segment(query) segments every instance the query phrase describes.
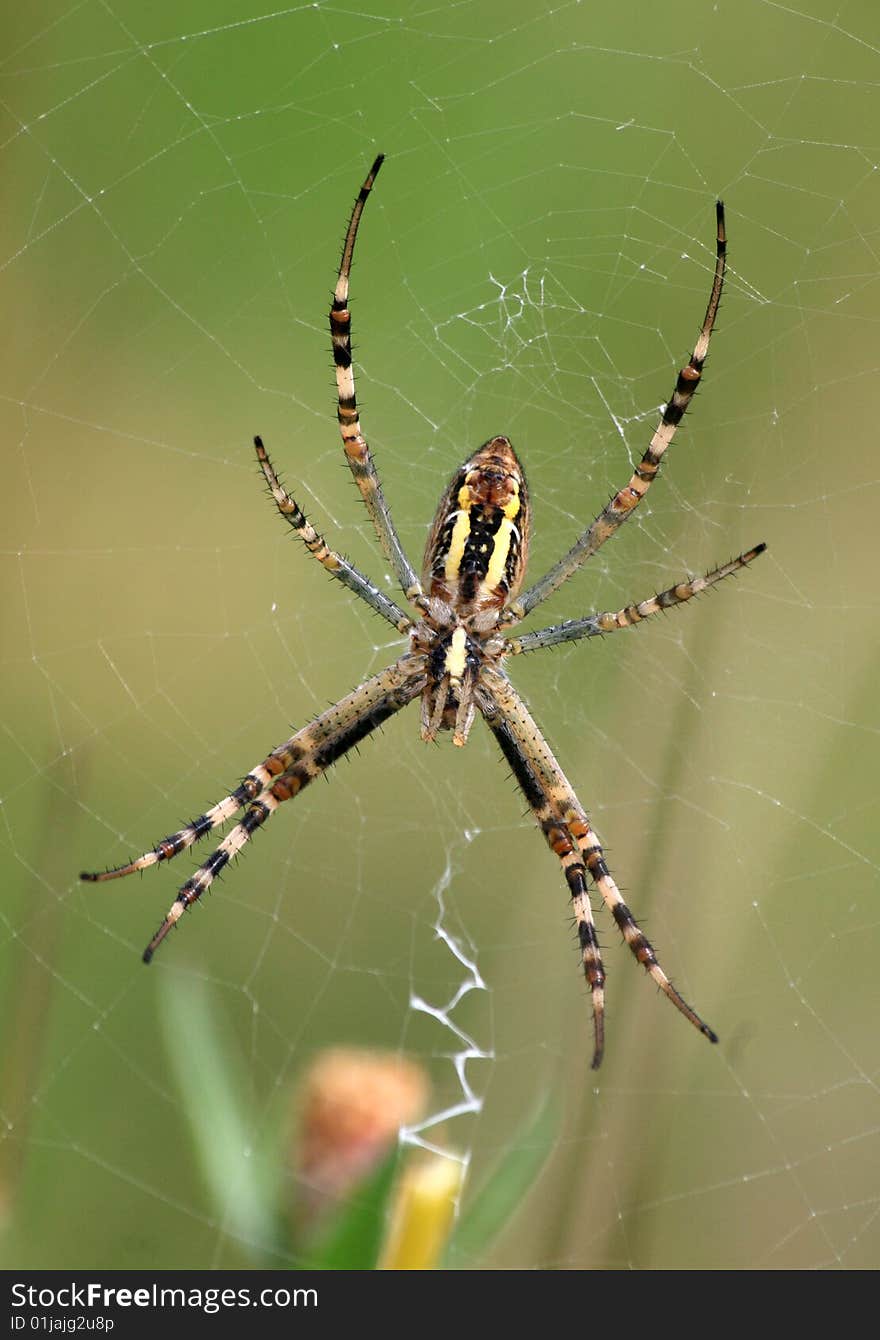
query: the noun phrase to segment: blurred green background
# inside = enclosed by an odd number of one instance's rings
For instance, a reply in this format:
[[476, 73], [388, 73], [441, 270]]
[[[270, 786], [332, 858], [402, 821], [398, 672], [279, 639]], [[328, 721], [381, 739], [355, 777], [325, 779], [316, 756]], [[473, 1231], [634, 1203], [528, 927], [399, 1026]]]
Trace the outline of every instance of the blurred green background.
[[[239, 1218], [210, 1195], [161, 1021], [177, 984], [200, 985], [235, 1056], [254, 1148], [274, 1148], [299, 1072], [322, 1045], [358, 1043], [404, 1050], [430, 1068], [437, 1113], [463, 1103], [454, 1054], [468, 1049], [474, 1112], [449, 1117], [429, 1134], [470, 1159], [470, 1196], [543, 1098], [559, 1122], [551, 1155], [525, 1204], [489, 1253], [456, 1264], [514, 1267], [876, 1267], [880, 1181], [876, 946], [878, 924], [877, 465], [880, 17], [869, 0], [835, 6], [744, 3], [381, 5], [364, 14], [318, 5], [272, 12], [244, 2], [57, 5], [4, 7], [3, 116], [2, 603], [2, 1260], [5, 1267], [228, 1267], [255, 1261]], [[524, 659], [513, 670], [607, 846], [611, 866], [674, 979], [723, 1038], [707, 1048], [642, 978], [600, 912], [609, 979], [607, 1062], [591, 1074], [589, 1013], [558, 871], [479, 723], [466, 751], [421, 746], [413, 708], [279, 816], [145, 971], [138, 956], [192, 862], [111, 886], [80, 886], [77, 871], [120, 862], [203, 810], [294, 728], [396, 655], [396, 641], [298, 552], [263, 495], [248, 444], [257, 431], [318, 527], [378, 579], [386, 576], [338, 448], [326, 313], [346, 217], [376, 150], [389, 156], [363, 224], [353, 286], [360, 401], [400, 532], [416, 562], [445, 480], [476, 443], [509, 432], [528, 468], [536, 513], [531, 575], [549, 564], [629, 475], [699, 326], [711, 277], [714, 198], [727, 201], [731, 269], [706, 381], [644, 510], [529, 626], [626, 603], [766, 539], [768, 556], [698, 604], [626, 635]], [[231, 1200], [254, 1149], [230, 1155]], [[441, 924], [486, 989], [436, 932]], [[272, 1263], [297, 1263], [281, 1243]]]

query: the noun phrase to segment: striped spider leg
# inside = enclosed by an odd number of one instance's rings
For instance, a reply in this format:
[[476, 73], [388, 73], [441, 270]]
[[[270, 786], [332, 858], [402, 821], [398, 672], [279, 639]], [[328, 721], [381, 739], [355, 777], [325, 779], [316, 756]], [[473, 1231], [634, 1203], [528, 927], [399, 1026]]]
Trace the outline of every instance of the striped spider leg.
[[559, 860], [569, 889], [586, 981], [591, 994], [594, 1034], [592, 1069], [598, 1069], [604, 1054], [605, 975], [593, 918], [587, 883], [587, 872], [578, 844], [578, 836], [587, 831], [580, 816], [560, 805], [558, 793], [549, 789], [521, 745], [513, 725], [493, 694], [482, 684], [478, 696], [479, 707], [528, 803], [530, 808], [550, 847]]
[[93, 883], [119, 878], [172, 858], [244, 810], [243, 816], [206, 860], [180, 888], [170, 910], [144, 952], [143, 961], [149, 964], [156, 949], [184, 912], [202, 897], [222, 870], [284, 801], [291, 799], [421, 692], [425, 685], [424, 659], [408, 653], [318, 716], [272, 752], [244, 777], [240, 785], [211, 809], [133, 861], [101, 873], [82, 873], [80, 878]]
[[658, 473], [661, 461], [674, 436], [700, 381], [722, 293], [726, 266], [726, 229], [723, 203], [719, 200], [716, 205], [716, 261], [712, 286], [700, 333], [688, 363], [680, 370], [672, 396], [664, 408], [650, 443], [626, 486], [618, 491], [565, 555], [537, 582], [509, 604], [501, 620], [502, 627], [519, 621], [563, 585], [618, 529], [643, 499]]
[[477, 701], [548, 843], [560, 861], [570, 890], [586, 981], [591, 992], [594, 1026], [593, 1069], [600, 1067], [604, 1049], [604, 970], [592, 918], [586, 880], [589, 873], [631, 952], [675, 1006], [713, 1044], [719, 1039], [677, 991], [660, 965], [655, 952], [624, 901], [605, 861], [603, 850], [574, 791], [521, 697], [502, 673], [486, 669]]
[[382, 549], [394, 572], [406, 599], [423, 606], [422, 588], [401, 543], [383, 493], [372, 455], [361, 428], [356, 395], [351, 343], [351, 314], [349, 308], [350, 275], [359, 223], [368, 197], [384, 160], [384, 154], [378, 154], [354, 204], [347, 230], [329, 319], [338, 395], [337, 415], [346, 459], [371, 519]]
[[746, 566], [766, 550], [766, 544], [760, 544], [704, 575], [682, 582], [640, 602], [628, 605], [616, 611], [598, 612], [505, 640], [509, 654], [520, 654], [563, 643], [599, 636], [635, 625], [655, 614], [685, 603]]
[[219, 845], [183, 885], [143, 956], [147, 963], [170, 931], [284, 800], [290, 800], [375, 729], [416, 698], [421, 698], [421, 735], [427, 742], [448, 730], [457, 746], [466, 744], [477, 711], [484, 717], [562, 868], [570, 894], [593, 1011], [594, 1037], [593, 1067], [599, 1066], [604, 1050], [604, 974], [587, 884], [591, 878], [634, 956], [683, 1015], [712, 1042], [718, 1039], [667, 979], [652, 948], [622, 898], [584, 810], [529, 711], [508, 679], [503, 663], [511, 656], [624, 629], [689, 600], [747, 565], [765, 549], [761, 544], [713, 571], [614, 612], [599, 612], [515, 637], [507, 632], [563, 583], [615, 532], [648, 490], [700, 378], [723, 286], [725, 249], [724, 215], [718, 204], [716, 273], [701, 333], [646, 452], [631, 479], [553, 568], [521, 596], [530, 539], [530, 502], [524, 473], [509, 438], [498, 435], [485, 442], [455, 473], [442, 496], [427, 539], [420, 579], [402, 548], [360, 423], [352, 362], [348, 287], [360, 217], [384, 157], [378, 156], [362, 186], [349, 221], [330, 316], [340, 427], [344, 452], [386, 558], [412, 611], [412, 615], [326, 542], [281, 483], [260, 437], [254, 439], [258, 462], [279, 514], [322, 568], [409, 641], [409, 650], [279, 745], [220, 802], [134, 860], [110, 870], [80, 876], [91, 883], [113, 880], [171, 859], [213, 831], [237, 819]]
[[330, 575], [349, 588], [400, 633], [408, 633], [413, 625], [412, 619], [392, 600], [343, 556], [328, 548], [324, 539], [311, 525], [295, 500], [282, 485], [272, 465], [261, 438], [257, 436], [254, 440], [257, 458], [279, 513], [303, 542], [307, 549]]

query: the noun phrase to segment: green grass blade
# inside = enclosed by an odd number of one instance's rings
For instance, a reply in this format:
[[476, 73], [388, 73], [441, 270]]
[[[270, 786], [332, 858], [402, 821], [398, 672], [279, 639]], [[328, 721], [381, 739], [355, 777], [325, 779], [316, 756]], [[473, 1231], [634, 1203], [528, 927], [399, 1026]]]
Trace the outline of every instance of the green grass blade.
[[398, 1166], [398, 1152], [396, 1148], [376, 1174], [353, 1194], [351, 1199], [315, 1247], [311, 1249], [302, 1265], [303, 1269], [336, 1270], [375, 1270], [388, 1224], [390, 1200]]
[[194, 1152], [218, 1222], [243, 1244], [250, 1257], [265, 1260], [265, 1252], [277, 1244], [277, 1200], [267, 1159], [254, 1145], [254, 1126], [239, 1096], [246, 1091], [237, 1057], [232, 1050], [216, 1005], [202, 983], [193, 978], [169, 975], [159, 996], [159, 1015], [163, 1036], [190, 1129]]
[[558, 1141], [559, 1121], [548, 1103], [544, 1103], [529, 1124], [512, 1142], [511, 1150], [498, 1165], [461, 1217], [447, 1253], [447, 1265], [463, 1265], [483, 1257], [496, 1238], [517, 1212], [537, 1178], [551, 1150]]

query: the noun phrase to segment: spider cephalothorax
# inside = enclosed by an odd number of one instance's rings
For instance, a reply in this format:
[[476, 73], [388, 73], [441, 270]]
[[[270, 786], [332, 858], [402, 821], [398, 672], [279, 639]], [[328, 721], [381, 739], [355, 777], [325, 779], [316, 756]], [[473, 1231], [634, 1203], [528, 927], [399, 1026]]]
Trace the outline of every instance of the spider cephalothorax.
[[764, 548], [763, 543], [710, 572], [617, 611], [597, 612], [512, 638], [507, 632], [573, 575], [625, 521], [646, 494], [701, 377], [723, 285], [726, 248], [723, 207], [718, 201], [714, 277], [701, 332], [650, 442], [627, 484], [617, 492], [561, 559], [541, 579], [522, 593], [530, 533], [530, 510], [524, 473], [508, 438], [493, 436], [455, 474], [440, 502], [427, 542], [420, 582], [397, 535], [360, 422], [352, 364], [349, 281], [359, 221], [383, 157], [379, 155], [358, 195], [348, 226], [330, 317], [338, 396], [338, 418], [346, 458], [411, 614], [341, 555], [330, 549], [280, 482], [259, 436], [254, 440], [258, 460], [278, 510], [319, 563], [411, 642], [407, 651], [277, 747], [219, 803], [133, 861], [107, 871], [80, 876], [89, 881], [111, 880], [168, 860], [240, 814], [239, 821], [183, 886], [143, 956], [146, 963], [180, 918], [282, 803], [292, 798], [377, 727], [417, 697], [422, 699], [422, 737], [432, 741], [441, 730], [452, 730], [454, 743], [464, 745], [477, 711], [483, 716], [560, 865], [568, 886], [593, 1013], [594, 1036], [593, 1067], [600, 1065], [604, 1046], [604, 974], [587, 886], [592, 881], [633, 955], [682, 1014], [713, 1043], [717, 1038], [670, 982], [620, 893], [586, 814], [533, 717], [505, 673], [504, 658], [625, 628], [672, 606], [679, 605], [750, 563]]

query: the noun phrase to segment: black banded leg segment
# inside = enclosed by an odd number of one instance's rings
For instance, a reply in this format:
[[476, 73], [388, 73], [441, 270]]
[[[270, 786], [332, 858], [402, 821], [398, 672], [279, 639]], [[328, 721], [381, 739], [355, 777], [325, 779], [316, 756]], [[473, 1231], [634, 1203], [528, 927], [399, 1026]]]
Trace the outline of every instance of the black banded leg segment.
[[238, 788], [205, 813], [177, 832], [161, 840], [154, 848], [127, 864], [101, 872], [81, 872], [79, 878], [87, 882], [104, 882], [125, 876], [171, 859], [229, 820], [250, 801], [260, 794], [264, 788], [272, 779], [265, 760], [246, 776]]
[[261, 438], [257, 436], [253, 439], [257, 457], [270, 491], [280, 514], [302, 541], [307, 549], [329, 574], [355, 593], [402, 634], [412, 629], [412, 621], [401, 608], [343, 556], [328, 547], [322, 535], [317, 532], [290, 493], [282, 486]]
[[186, 909], [199, 899], [227, 864], [284, 801], [297, 795], [305, 786], [422, 692], [426, 679], [423, 657], [407, 653], [314, 719], [274, 751], [248, 775], [235, 791], [197, 820], [127, 865], [99, 874], [83, 874], [80, 878], [93, 882], [117, 878], [171, 858], [246, 807], [242, 818], [180, 889], [170, 911], [144, 953], [144, 962], [149, 962], [155, 950]]
[[338, 418], [346, 459], [372, 521], [380, 544], [407, 599], [418, 602], [423, 595], [421, 585], [400, 541], [384, 496], [370, 449], [361, 429], [356, 393], [351, 344], [351, 315], [349, 307], [350, 276], [358, 227], [365, 204], [384, 159], [381, 153], [376, 159], [358, 195], [348, 225], [329, 319], [338, 395]]
[[600, 844], [583, 809], [530, 712], [505, 675], [496, 670], [484, 670], [482, 690], [478, 703], [490, 727], [500, 742], [499, 726], [503, 725], [522, 757], [527, 774], [534, 778], [535, 793], [545, 797], [553, 818], [563, 826], [577, 844], [582, 861], [635, 958], [680, 1012], [711, 1042], [718, 1042], [717, 1037], [671, 983], [659, 963], [654, 950], [625, 903], [609, 870]]
[[591, 996], [594, 1031], [594, 1050], [591, 1065], [594, 1070], [600, 1066], [604, 1052], [604, 994], [605, 976], [588, 893], [585, 867], [570, 829], [557, 815], [537, 776], [529, 765], [507, 723], [499, 716], [486, 715], [486, 719], [551, 849], [559, 860], [569, 889], [578, 936], [584, 973]]
[[387, 669], [373, 677], [313, 721], [270, 755], [265, 766], [272, 775], [268, 785], [248, 807], [242, 819], [179, 891], [171, 908], [144, 953], [144, 962], [149, 963], [157, 947], [188, 908], [198, 901], [232, 857], [238, 855], [251, 837], [285, 800], [293, 798], [353, 747], [368, 736], [421, 692], [425, 682], [421, 658], [407, 655]]
[[637, 961], [682, 1014], [712, 1043], [718, 1043], [718, 1037], [674, 987], [659, 964], [655, 951], [622, 898], [605, 861], [601, 846], [590, 827], [579, 841], [587, 867], [626, 943]]
[[650, 443], [625, 488], [616, 493], [596, 519], [582, 534], [569, 551], [547, 574], [510, 604], [502, 622], [510, 624], [518, 621], [554, 592], [614, 534], [642, 500], [657, 475], [662, 458], [670, 444], [700, 381], [722, 293], [726, 263], [726, 235], [723, 203], [718, 201], [716, 207], [716, 261], [712, 286], [700, 334], [688, 363], [680, 370], [672, 396], [664, 408]]
[[197, 901], [238, 851], [243, 847], [253, 834], [270, 816], [280, 802], [270, 795], [250, 803], [242, 819], [224, 841], [186, 882], [179, 891], [172, 907], [143, 953], [143, 962], [149, 964], [158, 946], [186, 910]]
[[509, 654], [521, 654], [566, 642], [599, 636], [632, 626], [658, 613], [685, 603], [730, 575], [734, 575], [766, 550], [766, 544], [760, 543], [752, 549], [704, 575], [679, 584], [638, 603], [631, 604], [615, 612], [601, 612], [532, 632], [516, 638], [507, 639]]

